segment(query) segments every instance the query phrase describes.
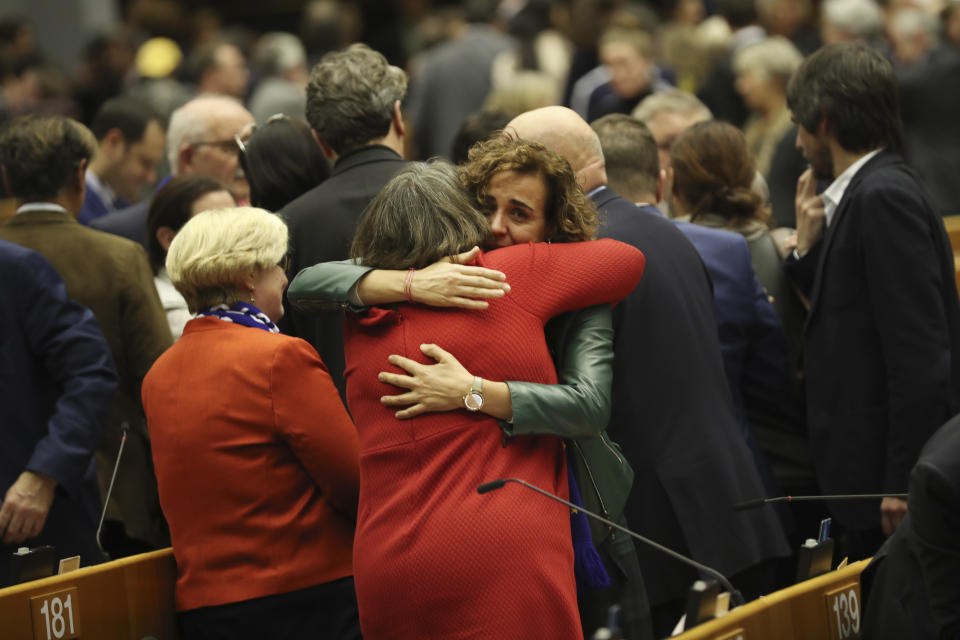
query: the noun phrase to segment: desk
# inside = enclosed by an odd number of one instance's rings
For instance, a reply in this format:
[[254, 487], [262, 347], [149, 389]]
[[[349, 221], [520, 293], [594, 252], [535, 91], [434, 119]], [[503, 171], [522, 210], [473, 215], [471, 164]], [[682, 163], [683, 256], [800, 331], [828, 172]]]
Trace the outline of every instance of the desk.
[[756, 600], [734, 610], [723, 617], [703, 624], [675, 637], [684, 640], [756, 640], [763, 639], [794, 640], [822, 639], [841, 640], [859, 637], [862, 612], [859, 583], [860, 574], [870, 561], [863, 560], [836, 571], [805, 581]]
[[960, 289], [960, 215], [953, 215], [943, 217], [945, 227], [947, 231], [954, 253], [955, 269], [955, 273], [958, 289]]
[[[55, 576], [0, 589], [0, 636], [3, 640], [66, 639], [75, 637], [94, 640], [140, 640], [145, 637], [160, 640], [179, 640], [175, 614], [174, 593], [176, 566], [171, 549], [167, 548], [85, 568], [59, 576]], [[49, 594], [63, 594], [58, 605], [51, 600], [37, 597]], [[71, 615], [75, 616], [74, 624], [80, 635], [70, 633], [69, 620]], [[48, 631], [44, 626], [45, 621], [54, 623]], [[43, 614], [39, 613], [45, 602], [49, 606]], [[72, 597], [65, 608], [67, 595]]]

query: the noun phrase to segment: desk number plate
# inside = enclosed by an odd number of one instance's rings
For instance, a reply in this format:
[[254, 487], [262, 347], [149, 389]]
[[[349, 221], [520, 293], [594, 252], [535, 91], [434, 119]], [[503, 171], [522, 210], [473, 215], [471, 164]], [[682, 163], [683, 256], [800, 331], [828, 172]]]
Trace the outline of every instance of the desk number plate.
[[80, 612], [77, 586], [64, 590], [31, 598], [30, 601], [34, 640], [67, 640], [79, 637], [81, 633], [80, 624]]
[[845, 640], [861, 637], [861, 615], [860, 586], [858, 582], [852, 582], [832, 591], [826, 592], [825, 599], [827, 614], [827, 619], [831, 640]]

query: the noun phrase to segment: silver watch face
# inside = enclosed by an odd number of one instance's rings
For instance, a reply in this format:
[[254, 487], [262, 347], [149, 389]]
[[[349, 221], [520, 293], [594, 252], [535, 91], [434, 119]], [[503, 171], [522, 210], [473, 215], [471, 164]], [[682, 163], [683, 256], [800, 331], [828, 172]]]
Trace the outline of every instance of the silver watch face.
[[470, 392], [464, 398], [464, 402], [467, 409], [473, 411], [477, 411], [483, 406], [483, 398], [482, 394], [475, 392]]

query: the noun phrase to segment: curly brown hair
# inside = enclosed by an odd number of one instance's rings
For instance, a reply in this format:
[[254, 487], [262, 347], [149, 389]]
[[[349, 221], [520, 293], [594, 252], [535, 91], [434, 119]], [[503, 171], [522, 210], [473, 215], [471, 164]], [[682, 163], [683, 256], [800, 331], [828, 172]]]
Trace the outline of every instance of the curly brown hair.
[[595, 237], [599, 222], [597, 209], [578, 187], [573, 170], [565, 159], [539, 143], [522, 140], [504, 132], [472, 146], [470, 150], [467, 163], [460, 168], [460, 178], [464, 186], [481, 202], [487, 194], [487, 188], [494, 175], [506, 171], [511, 171], [542, 176], [547, 186], [546, 218], [547, 240], [554, 242], [570, 242], [590, 240]]

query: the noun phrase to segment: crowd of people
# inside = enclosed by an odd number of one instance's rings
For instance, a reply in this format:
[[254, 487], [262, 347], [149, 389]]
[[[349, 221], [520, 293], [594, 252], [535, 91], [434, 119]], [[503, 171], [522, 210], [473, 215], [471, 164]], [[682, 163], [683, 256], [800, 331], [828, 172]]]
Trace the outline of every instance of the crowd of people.
[[[304, 8], [300, 35], [221, 26], [214, 14], [159, 0], [132, 4], [123, 26], [94, 40], [72, 80], [45, 60], [26, 20], [0, 16], [0, 352], [0, 501], [0, 586], [12, 581], [10, 555], [19, 546], [54, 545], [58, 557], [80, 554], [84, 566], [170, 545], [177, 563], [176, 602], [183, 638], [587, 638], [615, 617], [625, 639], [665, 638], [680, 618], [697, 571], [585, 514], [587, 509], [724, 573], [748, 600], [793, 582], [797, 548], [831, 516], [838, 558], [875, 558], [865, 574], [864, 628], [883, 638], [911, 629], [933, 638], [960, 633], [960, 597], [952, 584], [960, 556], [960, 299], [942, 215], [960, 213], [960, 134], [954, 113], [960, 106], [960, 1], [728, 0], [411, 3], [377, 13], [343, 0], [313, 0]], [[766, 496], [863, 493], [889, 497], [735, 509], [732, 505]], [[581, 507], [574, 510], [516, 485], [480, 495], [478, 485], [515, 477]]]

